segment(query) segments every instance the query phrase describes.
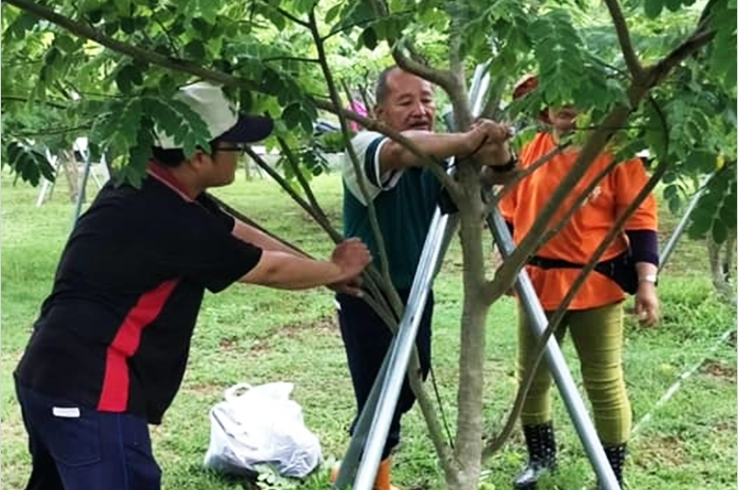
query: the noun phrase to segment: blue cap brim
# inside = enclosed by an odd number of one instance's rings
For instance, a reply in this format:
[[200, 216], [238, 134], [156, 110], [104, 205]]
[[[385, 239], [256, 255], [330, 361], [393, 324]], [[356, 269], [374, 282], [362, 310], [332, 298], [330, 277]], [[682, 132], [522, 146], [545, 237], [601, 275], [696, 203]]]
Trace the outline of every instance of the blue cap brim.
[[237, 124], [217, 138], [223, 142], [236, 143], [252, 143], [260, 141], [268, 137], [274, 129], [274, 123], [271, 118], [263, 116], [256, 116], [241, 114], [240, 113]]

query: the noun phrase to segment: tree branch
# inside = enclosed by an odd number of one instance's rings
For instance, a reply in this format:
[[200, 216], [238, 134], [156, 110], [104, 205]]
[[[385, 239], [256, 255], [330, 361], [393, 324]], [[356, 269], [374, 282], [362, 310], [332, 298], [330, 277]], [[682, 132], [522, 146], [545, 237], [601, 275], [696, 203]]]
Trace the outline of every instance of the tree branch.
[[310, 25], [309, 22], [302, 20], [291, 14], [285, 10], [279, 7], [272, 7], [279, 13], [292, 21], [297, 24], [301, 26], [309, 29]]
[[[26, 103], [30, 100], [25, 97], [10, 95], [2, 95], [0, 100], [4, 101], [15, 102], [21, 102]], [[44, 100], [43, 103], [51, 107], [59, 109], [68, 109], [68, 106], [60, 102], [51, 101], [47, 100]]]
[[15, 133], [6, 130], [6, 136], [27, 138], [41, 136], [50, 136], [64, 134], [82, 130], [89, 130], [92, 126], [92, 124], [86, 124], [72, 127], [51, 128], [28, 132], [21, 132]]
[[635, 82], [640, 82], [644, 75], [644, 70], [640, 63], [634, 50], [625, 18], [617, 0], [604, 0], [611, 16], [626, 65]]
[[[384, 280], [390, 281], [389, 267], [384, 240], [381, 235], [373, 202], [369, 197], [369, 193], [363, 174], [359, 171], [360, 167], [359, 161], [351, 142], [351, 133], [344, 115], [339, 114], [339, 121], [346, 146], [346, 150], [356, 171], [360, 189], [366, 201], [369, 219], [380, 256], [380, 267]], [[327, 62], [327, 58], [318, 28], [314, 11], [310, 11], [308, 27], [316, 44], [318, 56], [323, 74], [327, 84], [331, 101], [334, 107], [341, 108], [342, 106], [340, 97]]]
[[706, 45], [715, 37], [715, 31], [711, 30], [707, 31], [702, 28], [698, 28], [687, 40], [676, 48], [668, 55], [649, 69], [647, 75], [649, 88], [659, 84], [670, 72], [670, 71], [686, 58]]
[[179, 53], [179, 49], [176, 43], [167, 29], [161, 20], [155, 17], [154, 19], [155, 23], [159, 26], [162, 31], [167, 39], [172, 53]]
[[505, 183], [505, 184], [495, 195], [492, 204], [496, 204], [498, 202], [515, 187], [515, 185], [563, 152], [571, 143], [570, 142], [566, 142], [558, 146], [553, 150], [542, 156], [530, 165], [523, 169], [518, 171], [512, 179]]
[[363, 127], [368, 130], [380, 133], [399, 143], [410, 151], [417, 157], [422, 160], [424, 165], [433, 173], [450, 192], [455, 192], [457, 188], [457, 184], [444, 170], [440, 161], [425, 153], [421, 150], [409, 139], [397, 131], [391, 128], [384, 123], [380, 121], [361, 116], [349, 110], [337, 106], [330, 102], [316, 99], [315, 103], [317, 107], [337, 115], [339, 119], [344, 118], [358, 123]]
[[[414, 74], [430, 82], [439, 86], [449, 93], [452, 89], [453, 85], [452, 72], [446, 71], [433, 68], [406, 55], [402, 50], [403, 46], [410, 51], [413, 50], [398, 39], [386, 39], [391, 50], [393, 58], [398, 67], [404, 70]], [[378, 18], [387, 17], [390, 15], [385, 5], [382, 0], [369, 0], [374, 10], [375, 14]]]
[[279, 135], [277, 138], [283, 153], [292, 169], [306, 196], [311, 205], [311, 207], [327, 221], [328, 219], [322, 208], [319, 204], [307, 180], [306, 180], [292, 151], [289, 147], [284, 139]]
[[448, 92], [452, 89], [453, 84], [451, 76], [451, 72], [436, 69], [420, 62], [405, 54], [402, 50], [402, 43], [398, 42], [392, 48], [392, 56], [398, 66], [402, 69], [418, 76], [434, 84], [439, 86], [443, 89]]
[[272, 233], [258, 224], [258, 223], [251, 219], [209, 192], [205, 193], [220, 207], [228, 214], [257, 229], [268, 236], [304, 256], [308, 258], [313, 258], [312, 255], [304, 251], [295, 245], [280, 237]]
[[371, 23], [373, 19], [366, 19], [360, 21], [343, 26], [338, 29], [333, 29], [327, 34], [320, 39], [324, 42], [335, 35], [339, 34], [343, 32], [351, 29], [354, 27], [359, 27]]
[[91, 40], [114, 51], [130, 57], [136, 60], [142, 61], [163, 67], [175, 71], [187, 73], [198, 77], [229, 86], [239, 86], [254, 91], [259, 85], [254, 81], [235, 77], [221, 72], [208, 69], [189, 61], [165, 56], [150, 50], [115, 40], [95, 29], [82, 24], [55, 12], [49, 8], [29, 0], [4, 0], [4, 2], [57, 25], [82, 38]]
[[319, 213], [293, 189], [285, 179], [265, 162], [262, 157], [255, 152], [248, 144], [245, 148], [246, 153], [253, 159], [255, 163], [280, 185], [285, 192], [301, 207], [323, 228], [333, 241], [337, 243], [343, 240], [343, 236], [331, 226], [327, 219]]
[[308, 63], [319, 63], [319, 60], [314, 58], [297, 57], [285, 56], [278, 56], [272, 57], [262, 59], [261, 62], [280, 61], [292, 61]]

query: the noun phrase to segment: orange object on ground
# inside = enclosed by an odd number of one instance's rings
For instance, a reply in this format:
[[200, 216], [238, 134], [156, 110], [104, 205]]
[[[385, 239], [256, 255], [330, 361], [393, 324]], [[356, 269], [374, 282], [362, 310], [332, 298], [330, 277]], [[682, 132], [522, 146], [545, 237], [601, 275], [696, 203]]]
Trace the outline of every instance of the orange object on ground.
[[[391, 471], [391, 456], [380, 462], [373, 490], [401, 490], [393, 485], [392, 486], [390, 477]], [[338, 477], [338, 472], [340, 467], [340, 463], [332, 468], [331, 473], [329, 478], [331, 483], [335, 483]]]

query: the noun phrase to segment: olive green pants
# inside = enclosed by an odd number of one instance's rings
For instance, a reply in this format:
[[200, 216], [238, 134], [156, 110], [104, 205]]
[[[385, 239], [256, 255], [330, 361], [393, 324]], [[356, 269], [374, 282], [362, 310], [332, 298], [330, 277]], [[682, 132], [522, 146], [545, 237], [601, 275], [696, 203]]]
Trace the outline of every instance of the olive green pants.
[[[625, 443], [629, 438], [632, 422], [631, 406], [627, 395], [624, 377], [622, 356], [623, 342], [623, 311], [622, 302], [586, 310], [568, 311], [555, 332], [556, 340], [561, 344], [568, 328], [578, 355], [582, 377], [592, 409], [596, 429], [603, 445], [613, 445]], [[549, 393], [552, 380], [545, 357], [540, 362], [521, 412], [521, 422], [525, 425], [535, 425], [551, 421], [551, 405]], [[518, 381], [523, 380], [530, 355], [534, 355], [537, 338], [528, 324], [526, 316], [519, 307], [518, 342]], [[546, 311], [549, 318], [554, 312]]]

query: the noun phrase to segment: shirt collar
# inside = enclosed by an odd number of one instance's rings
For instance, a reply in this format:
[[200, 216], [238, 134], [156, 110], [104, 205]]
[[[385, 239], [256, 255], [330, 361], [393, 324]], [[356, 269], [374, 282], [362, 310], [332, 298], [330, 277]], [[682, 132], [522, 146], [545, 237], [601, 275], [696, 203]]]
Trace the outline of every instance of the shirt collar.
[[169, 168], [161, 164], [152, 158], [147, 165], [147, 174], [160, 182], [175, 192], [186, 201], [193, 203], [194, 199], [188, 195], [187, 191], [180, 181]]

